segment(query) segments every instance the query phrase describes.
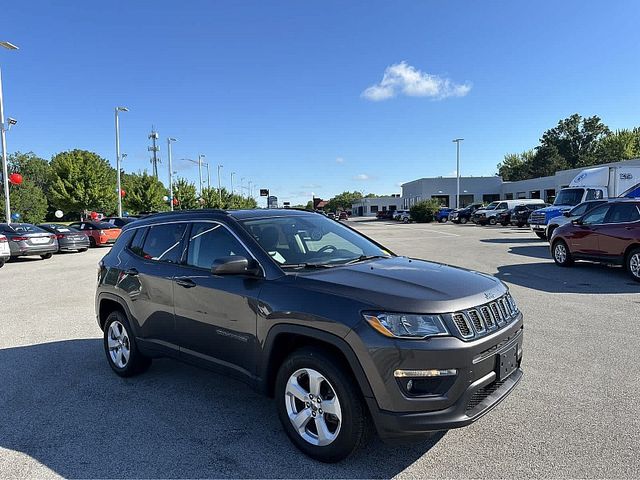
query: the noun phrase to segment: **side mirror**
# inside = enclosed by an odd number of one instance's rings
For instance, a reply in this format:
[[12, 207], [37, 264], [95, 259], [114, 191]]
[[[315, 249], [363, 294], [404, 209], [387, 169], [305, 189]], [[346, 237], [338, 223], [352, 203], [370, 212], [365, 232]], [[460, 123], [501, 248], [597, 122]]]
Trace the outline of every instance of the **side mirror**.
[[225, 256], [214, 260], [211, 270], [211, 273], [215, 275], [246, 275], [257, 276], [260, 270], [256, 261], [254, 260], [250, 260], [243, 256]]
[[568, 211], [564, 211], [563, 214], [566, 217], [570, 217], [570, 211], [566, 210]]

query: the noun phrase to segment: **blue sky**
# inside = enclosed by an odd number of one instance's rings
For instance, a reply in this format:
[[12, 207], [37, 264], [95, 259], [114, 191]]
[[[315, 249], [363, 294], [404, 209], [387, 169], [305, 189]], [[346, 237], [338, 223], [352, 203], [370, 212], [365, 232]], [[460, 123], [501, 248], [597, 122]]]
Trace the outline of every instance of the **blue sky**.
[[75, 148], [90, 149], [115, 162], [113, 107], [125, 104], [131, 111], [121, 115], [121, 141], [127, 172], [150, 168], [147, 136], [153, 123], [161, 136], [162, 178], [166, 182], [166, 136], [175, 137], [174, 160], [180, 175], [195, 181], [198, 167], [178, 160], [204, 153], [211, 165], [223, 164], [223, 182], [228, 188], [230, 171], [236, 172], [236, 187], [242, 177], [292, 203], [305, 203], [312, 193], [324, 198], [347, 189], [383, 194], [400, 193], [399, 184], [419, 177], [455, 174], [455, 137], [462, 137], [462, 174], [492, 175], [504, 154], [534, 147], [543, 131], [570, 114], [599, 115], [613, 129], [640, 125], [639, 5], [637, 1], [596, 2], [430, 1], [155, 1], [60, 2], [34, 1], [3, 4], [0, 37], [21, 46], [15, 53], [0, 48], [0, 65], [3, 71], [6, 114], [20, 120], [8, 137], [8, 151], [32, 151], [47, 158], [60, 151]]

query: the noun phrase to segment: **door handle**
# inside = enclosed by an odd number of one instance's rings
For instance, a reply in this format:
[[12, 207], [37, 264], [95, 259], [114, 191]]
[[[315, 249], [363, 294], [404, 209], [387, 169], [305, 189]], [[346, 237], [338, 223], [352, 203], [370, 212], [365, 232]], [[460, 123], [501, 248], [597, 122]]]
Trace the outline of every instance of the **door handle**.
[[124, 271], [125, 275], [132, 276], [137, 276], [139, 273], [137, 269], [135, 268], [131, 268]]
[[183, 277], [181, 278], [176, 278], [175, 280], [177, 284], [185, 288], [192, 288], [198, 285], [192, 280], [193, 279]]

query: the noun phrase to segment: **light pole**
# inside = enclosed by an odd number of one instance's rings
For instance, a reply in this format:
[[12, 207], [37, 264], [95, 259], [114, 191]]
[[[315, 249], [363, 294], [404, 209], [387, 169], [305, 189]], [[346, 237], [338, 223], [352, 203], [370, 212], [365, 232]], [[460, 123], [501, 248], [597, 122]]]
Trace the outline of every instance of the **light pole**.
[[460, 192], [460, 142], [464, 140], [463, 138], [458, 138], [451, 141], [456, 144], [457, 156], [457, 167], [456, 169], [457, 177], [456, 204], [456, 208], [460, 208], [459, 200]]
[[217, 166], [218, 187], [218, 189], [220, 204], [222, 204], [221, 187], [221, 180], [220, 171], [222, 167], [223, 169], [223, 165], [219, 164]]
[[167, 138], [168, 162], [169, 176], [170, 210], [173, 211], [174, 209], [173, 186], [173, 179], [172, 156], [172, 146], [171, 148], [172, 143], [177, 141], [175, 138], [169, 137]]
[[210, 170], [210, 166], [209, 162], [207, 162], [205, 163], [207, 170], [207, 185], [208, 189], [211, 189], [211, 183]]
[[244, 191], [243, 188], [243, 182], [245, 178], [246, 177], [241, 177], [240, 184], [240, 195], [241, 197], [245, 196], [243, 194]]
[[233, 179], [235, 172], [231, 172], [230, 177], [231, 181], [230, 185], [231, 191], [232, 196], [234, 194]]
[[[2, 166], [5, 202], [5, 215], [7, 224], [11, 223], [11, 217], [10, 198], [8, 174], [7, 146], [6, 143], [6, 132], [4, 114], [2, 80], [1, 69], [0, 72], [0, 132], [2, 152]], [[10, 50], [17, 50], [18, 47], [6, 41], [0, 41], [0, 45]]]
[[202, 168], [203, 163], [202, 160], [205, 156], [204, 154], [199, 154], [198, 157], [199, 176], [200, 186], [200, 196], [202, 196], [203, 185]]
[[118, 211], [118, 216], [122, 218], [122, 205], [121, 182], [121, 167], [120, 143], [119, 120], [119, 112], [127, 112], [129, 111], [127, 107], [119, 106], [115, 108], [115, 123], [116, 145], [116, 158], [117, 180]]
[[248, 184], [248, 197], [252, 197], [252, 194], [251, 196], [252, 191], [251, 187], [253, 182], [251, 181], [249, 181]]

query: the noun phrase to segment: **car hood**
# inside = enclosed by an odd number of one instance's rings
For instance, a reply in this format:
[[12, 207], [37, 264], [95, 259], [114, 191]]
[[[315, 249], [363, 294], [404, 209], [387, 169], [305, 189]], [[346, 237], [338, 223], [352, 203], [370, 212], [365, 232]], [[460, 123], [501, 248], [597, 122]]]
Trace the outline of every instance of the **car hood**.
[[381, 259], [300, 274], [296, 278], [296, 283], [302, 283], [305, 288], [350, 298], [368, 304], [373, 308], [389, 311], [415, 313], [447, 313], [483, 304], [506, 293], [507, 288], [501, 281], [489, 275], [443, 264], [404, 257], [395, 257], [387, 259]]
[[551, 213], [559, 212], [563, 212], [572, 208], [574, 208], [572, 206], [568, 205], [551, 205], [551, 206], [538, 209], [534, 210], [536, 212], [553, 212]]

